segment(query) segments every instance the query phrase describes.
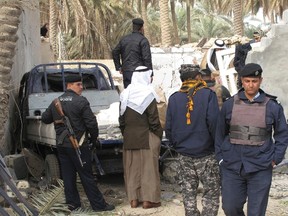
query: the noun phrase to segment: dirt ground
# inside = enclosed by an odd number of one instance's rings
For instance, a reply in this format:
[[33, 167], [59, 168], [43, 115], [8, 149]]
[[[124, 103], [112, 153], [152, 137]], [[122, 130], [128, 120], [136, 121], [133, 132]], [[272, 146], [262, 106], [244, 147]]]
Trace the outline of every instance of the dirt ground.
[[[103, 213], [100, 215], [114, 215], [137, 216], [143, 215], [164, 216], [180, 216], [185, 215], [181, 194], [178, 186], [177, 185], [161, 182], [162, 200], [162, 206], [158, 208], [150, 209], [143, 209], [141, 206], [135, 209], [131, 208], [126, 197], [123, 178], [122, 175], [109, 175], [111, 176], [99, 177], [99, 188], [104, 194], [107, 201], [114, 204], [116, 206], [116, 210], [112, 213]], [[288, 190], [287, 186], [288, 182], [288, 175], [280, 175], [282, 176], [273, 179], [269, 202], [266, 214], [268, 216], [288, 216], [288, 198], [287, 194], [282, 191]], [[198, 206], [201, 211], [201, 194], [199, 194], [198, 199]], [[220, 205], [218, 216], [223, 216], [225, 215]]]

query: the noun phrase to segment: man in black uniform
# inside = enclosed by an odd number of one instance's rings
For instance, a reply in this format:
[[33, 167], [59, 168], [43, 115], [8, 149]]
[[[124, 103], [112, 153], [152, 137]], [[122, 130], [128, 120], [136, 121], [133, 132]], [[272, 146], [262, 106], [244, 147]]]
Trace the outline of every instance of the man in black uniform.
[[[42, 121], [47, 124], [54, 123], [54, 127], [56, 132], [57, 150], [61, 168], [61, 172], [64, 183], [64, 187], [66, 202], [68, 204], [71, 211], [80, 207], [81, 205], [79, 194], [76, 185], [76, 178], [78, 172], [86, 194], [94, 211], [109, 211], [114, 209], [115, 207], [106, 203], [101, 192], [99, 190], [95, 183], [92, 171], [91, 154], [87, 141], [83, 143], [80, 148], [81, 154], [82, 166], [74, 148], [73, 148], [68, 136], [66, 127], [61, 120], [61, 116], [59, 115], [53, 102], [42, 115]], [[79, 141], [82, 135], [88, 132], [90, 135], [93, 145], [96, 145], [98, 134], [98, 124], [96, 118], [91, 110], [90, 105], [87, 99], [81, 95], [83, 88], [81, 77], [80, 75], [68, 75], [65, 79], [67, 89], [65, 93], [59, 97], [65, 117], [66, 115], [69, 119], [77, 139]]]
[[[126, 88], [131, 82], [132, 73], [135, 71], [136, 67], [141, 66], [146, 66], [150, 70], [152, 70], [152, 60], [150, 46], [149, 42], [144, 35], [144, 28], [143, 26], [144, 22], [141, 18], [136, 18], [132, 20], [133, 26], [133, 31], [131, 34], [127, 35], [121, 39], [117, 46], [116, 46], [112, 52], [113, 59], [116, 70], [120, 72], [123, 76], [123, 80], [124, 88]], [[120, 61], [121, 58], [121, 63]], [[153, 77], [153, 72], [152, 75]]]
[[244, 216], [243, 207], [248, 197], [247, 210], [247, 216], [265, 216], [269, 195], [272, 177], [272, 168], [283, 160], [288, 142], [288, 129], [286, 119], [284, 115], [283, 108], [278, 102], [275, 97], [267, 94], [260, 87], [262, 80], [262, 69], [260, 65], [251, 63], [245, 65], [239, 74], [243, 86], [238, 93], [224, 102], [217, 121], [215, 144], [216, 157], [221, 168], [222, 178], [222, 207], [226, 216]]

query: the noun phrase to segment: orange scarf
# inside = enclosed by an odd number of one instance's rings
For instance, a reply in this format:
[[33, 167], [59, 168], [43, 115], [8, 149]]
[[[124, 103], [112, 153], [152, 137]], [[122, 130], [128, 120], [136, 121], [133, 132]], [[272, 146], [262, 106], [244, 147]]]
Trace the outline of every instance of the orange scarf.
[[187, 95], [188, 101], [186, 105], [187, 109], [186, 117], [187, 119], [187, 125], [190, 124], [191, 124], [191, 116], [190, 112], [193, 111], [194, 104], [193, 100], [193, 96], [195, 95], [197, 91], [207, 86], [206, 82], [203, 80], [192, 80], [190, 79], [183, 82], [181, 87], [179, 91], [182, 92], [187, 93]]

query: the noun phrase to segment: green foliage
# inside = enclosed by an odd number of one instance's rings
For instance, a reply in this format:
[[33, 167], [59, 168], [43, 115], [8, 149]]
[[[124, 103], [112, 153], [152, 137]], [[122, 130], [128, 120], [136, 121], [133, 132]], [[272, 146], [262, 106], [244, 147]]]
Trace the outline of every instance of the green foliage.
[[[54, 0], [57, 4], [59, 10], [53, 17], [59, 17], [56, 23], [60, 22], [63, 34], [65, 34], [65, 44], [69, 59], [100, 58], [107, 57], [107, 53], [111, 53], [112, 50], [123, 36], [131, 32], [132, 28], [131, 19], [137, 17], [141, 17], [141, 1], [117, 0], [78, 0], [79, 11], [72, 7], [72, 2], [76, 2], [76, 0]], [[233, 29], [232, 18], [233, 1], [229, 0], [214, 1], [208, 0], [198, 0], [196, 1], [190, 1], [191, 5], [191, 33], [193, 41], [197, 41], [201, 38], [222, 37], [228, 37], [233, 34], [232, 29]], [[146, 0], [148, 4], [147, 11], [148, 23], [145, 24], [145, 28], [149, 29], [151, 44], [161, 43], [161, 39], [160, 18], [159, 1], [150, 0]], [[176, 14], [179, 37], [187, 37], [186, 0], [176, 1]], [[265, 14], [271, 14], [273, 9], [276, 15], [280, 8], [284, 9], [288, 6], [274, 0], [269, 3], [269, 1], [262, 2]], [[261, 1], [242, 1], [246, 3], [243, 6], [243, 17], [251, 11], [254, 15], [259, 10]], [[251, 32], [254, 31], [253, 27], [246, 26], [245, 35], [251, 38]], [[84, 19], [88, 25], [84, 33], [79, 31]], [[84, 14], [80, 12], [84, 12], [85, 17], [79, 21], [79, 15]], [[53, 3], [53, 0], [48, 1]]]
[[[191, 12], [191, 18], [192, 40], [195, 42], [202, 38], [207, 38], [209, 39], [213, 37], [228, 37], [233, 35], [232, 28], [232, 22], [230, 17], [222, 15], [220, 15], [215, 12], [211, 11], [211, 6], [208, 4], [202, 4], [201, 2], [197, 2]], [[187, 36], [186, 9], [181, 7], [177, 8], [178, 22], [178, 26], [180, 30], [180, 35], [185, 38]]]

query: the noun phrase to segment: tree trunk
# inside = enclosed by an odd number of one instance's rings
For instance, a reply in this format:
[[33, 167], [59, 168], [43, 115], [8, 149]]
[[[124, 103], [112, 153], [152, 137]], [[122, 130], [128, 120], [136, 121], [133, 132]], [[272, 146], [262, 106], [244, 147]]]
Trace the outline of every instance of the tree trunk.
[[170, 0], [171, 13], [172, 17], [173, 29], [173, 37], [174, 41], [173, 39], [174, 43], [172, 44], [179, 44], [180, 40], [179, 39], [178, 32], [177, 21], [175, 9], [175, 0]]
[[99, 58], [107, 59], [111, 58], [111, 48], [107, 40], [109, 40], [109, 36], [107, 34], [108, 31], [106, 31], [105, 24], [106, 23], [104, 19], [103, 18], [101, 20], [101, 16], [102, 17], [104, 16], [98, 12], [100, 11], [96, 11], [96, 20], [99, 20], [95, 24], [98, 28], [99, 39], [100, 43], [98, 44], [94, 44], [96, 49], [101, 50], [101, 52], [95, 52], [99, 55], [100, 54]]
[[50, 0], [49, 20], [49, 38], [53, 53], [57, 60], [58, 52], [57, 39], [58, 17], [57, 15], [58, 13], [56, 5], [56, 0]]
[[170, 26], [169, 13], [168, 0], [161, 0], [159, 1], [160, 13], [160, 18], [161, 32], [161, 36], [162, 46], [170, 46], [171, 44], [171, 36], [170, 31], [171, 33]]
[[148, 0], [142, 0], [141, 10], [141, 14], [144, 22], [144, 27], [145, 35], [149, 42], [152, 43], [152, 42], [149, 29], [147, 13]]
[[233, 17], [234, 33], [236, 35], [243, 36], [243, 27], [242, 10], [242, 4], [243, 0], [233, 0]]
[[112, 54], [111, 51], [112, 51], [109, 43], [108, 42], [108, 41], [110, 37], [110, 33], [109, 29], [110, 30], [107, 25], [107, 22], [104, 22], [104, 37], [102, 37], [100, 38], [104, 40], [100, 40], [103, 42], [103, 49], [104, 59], [110, 59], [112, 58]]
[[88, 27], [84, 10], [82, 6], [80, 1], [78, 0], [75, 0], [71, 1], [74, 14], [76, 27], [76, 35], [86, 35], [88, 30]]
[[[10, 82], [11, 77], [10, 73], [12, 68], [13, 62], [12, 60], [15, 54], [15, 50], [17, 39], [18, 39], [17, 34], [18, 25], [20, 21], [19, 17], [22, 11], [20, 6], [18, 2], [14, 1], [7, 3], [0, 3], [0, 13], [2, 17], [0, 21], [0, 33], [1, 31], [0, 40], [0, 126], [1, 124], [0, 133], [0, 151], [2, 155], [6, 155], [10, 153], [10, 148], [5, 140], [6, 128], [7, 122], [9, 118], [9, 95], [12, 88]], [[39, 34], [41, 32], [36, 32]]]
[[186, 3], [186, 8], [187, 24], [187, 35], [188, 43], [191, 43], [192, 42], [191, 31], [191, 18], [190, 9], [191, 7], [190, 0], [187, 0]]

